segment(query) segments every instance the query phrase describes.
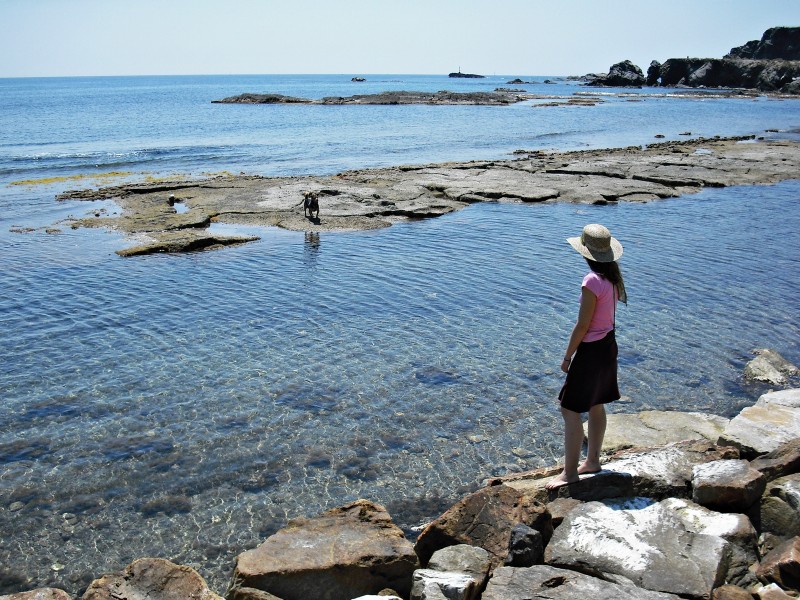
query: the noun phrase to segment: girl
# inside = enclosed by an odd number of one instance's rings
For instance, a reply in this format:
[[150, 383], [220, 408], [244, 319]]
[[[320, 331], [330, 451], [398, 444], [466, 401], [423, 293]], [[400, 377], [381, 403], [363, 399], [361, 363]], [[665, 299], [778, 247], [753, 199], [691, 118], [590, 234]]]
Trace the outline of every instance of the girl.
[[[548, 490], [579, 481], [581, 474], [595, 473], [601, 470], [599, 458], [606, 426], [605, 404], [620, 398], [617, 381], [617, 346], [615, 338], [615, 312], [618, 299], [627, 304], [627, 297], [622, 276], [617, 263], [623, 252], [622, 245], [612, 236], [607, 228], [598, 224], [585, 225], [581, 236], [567, 239], [571, 246], [586, 258], [590, 271], [583, 279], [579, 315], [570, 337], [561, 368], [567, 375], [559, 397], [565, 428], [564, 438], [565, 458], [563, 472], [546, 484]], [[588, 449], [586, 459], [578, 466], [583, 438], [582, 413], [588, 412]]]

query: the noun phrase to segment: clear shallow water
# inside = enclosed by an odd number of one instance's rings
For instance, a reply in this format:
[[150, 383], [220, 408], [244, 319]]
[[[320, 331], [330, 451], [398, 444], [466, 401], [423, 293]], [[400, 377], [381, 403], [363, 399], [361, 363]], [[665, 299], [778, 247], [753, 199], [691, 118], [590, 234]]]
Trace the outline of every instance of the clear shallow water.
[[[434, 515], [485, 476], [556, 461], [561, 452], [561, 423], [554, 397], [563, 381], [557, 368], [577, 310], [580, 280], [586, 269], [564, 240], [588, 222], [605, 222], [627, 249], [622, 261], [632, 304], [619, 310], [620, 378], [624, 399], [614, 405], [615, 412], [651, 408], [701, 409], [730, 417], [763, 390], [741, 386], [741, 371], [753, 347], [772, 346], [793, 362], [800, 362], [797, 258], [800, 182], [705, 191], [692, 197], [642, 205], [583, 207], [479, 204], [447, 217], [398, 225], [382, 231], [317, 235], [258, 229], [262, 241], [213, 253], [121, 259], [112, 252], [125, 244], [115, 233], [67, 230], [12, 233], [12, 226], [48, 226], [69, 214], [111, 207], [109, 204], [54, 203], [53, 194], [62, 186], [3, 186], [0, 242], [0, 592], [24, 589], [26, 582], [78, 590], [104, 571], [121, 569], [134, 558], [153, 554], [197, 567], [217, 591], [225, 590], [234, 555], [255, 545], [291, 517], [316, 512], [362, 496], [387, 505], [399, 524], [412, 528]], [[125, 153], [143, 142], [174, 146], [180, 127], [147, 136], [143, 119], [115, 128], [90, 121], [86, 129], [109, 127], [76, 142], [68, 102], [49, 126], [60, 124], [73, 133], [53, 134], [53, 143], [101, 154], [108, 146]], [[481, 149], [461, 130], [444, 138], [430, 160], [505, 155], [502, 139]], [[372, 129], [376, 142], [364, 145], [363, 155], [327, 154], [330, 166], [357, 166], [387, 160], [386, 149], [403, 143]], [[187, 125], [187, 150], [169, 151], [166, 167], [218, 170], [216, 161], [200, 156]], [[423, 139], [454, 115], [446, 106], [416, 114]], [[77, 173], [87, 164], [6, 170], [2, 177]], [[597, 133], [597, 140], [647, 137], [647, 125]], [[684, 131], [684, 122], [696, 118], [700, 101], [676, 111], [671, 130]], [[796, 114], [753, 113], [747, 118], [793, 124]], [[325, 134], [305, 132], [313, 153], [324, 158]], [[358, 138], [358, 127], [327, 125], [346, 138]], [[650, 101], [620, 105], [620, 114], [633, 115]], [[240, 148], [251, 134], [232, 131], [230, 148]], [[265, 157], [252, 147], [242, 151], [253, 166]], [[187, 96], [209, 85], [208, 78], [186, 86]], [[738, 121], [715, 133], [742, 133]], [[254, 88], [222, 93], [213, 77], [213, 98]], [[738, 101], [743, 114], [760, 102]], [[218, 132], [229, 127], [216, 119], [207, 124]], [[501, 124], [480, 122], [480, 127], [506, 131]], [[287, 142], [301, 166], [304, 154]], [[134, 168], [160, 168], [143, 159]]]

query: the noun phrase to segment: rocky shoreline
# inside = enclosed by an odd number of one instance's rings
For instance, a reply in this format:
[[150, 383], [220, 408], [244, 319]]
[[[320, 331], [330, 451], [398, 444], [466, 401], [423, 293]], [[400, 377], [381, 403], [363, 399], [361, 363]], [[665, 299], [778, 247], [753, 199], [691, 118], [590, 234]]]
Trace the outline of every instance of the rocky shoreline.
[[[575, 599], [667, 599], [766, 600], [797, 597], [800, 589], [800, 388], [767, 392], [732, 419], [671, 411], [610, 415], [608, 432], [617, 434], [604, 442], [603, 470], [582, 477], [581, 481], [549, 492], [544, 485], [561, 470], [558, 466], [486, 480], [483, 487], [461, 499], [422, 530], [414, 544], [406, 538], [383, 507], [363, 499], [310, 518], [294, 519], [256, 548], [240, 553], [225, 597], [229, 600], [410, 600], [519, 600], [524, 598]], [[159, 558], [141, 558], [122, 571], [95, 579], [81, 596], [83, 600], [128, 600], [189, 598], [222, 600], [194, 569]], [[758, 351], [747, 377], [772, 382], [778, 375], [787, 383], [796, 381], [800, 371], [772, 351]], [[72, 596], [60, 589], [42, 588], [1, 596], [0, 600], [69, 600]]]
[[[103, 227], [123, 232], [133, 244], [117, 252], [123, 256], [162, 252], [183, 252], [210, 249], [257, 240], [256, 236], [221, 235], [208, 229], [214, 223], [269, 226], [307, 232], [361, 230], [386, 227], [399, 221], [431, 218], [457, 211], [477, 202], [612, 204], [620, 202], [646, 202], [694, 193], [706, 187], [765, 184], [797, 178], [800, 171], [800, 142], [747, 137], [731, 138], [692, 139], [623, 148], [567, 152], [517, 151], [514, 159], [403, 166], [349, 171], [330, 176], [285, 177], [221, 176], [199, 180], [164, 181], [68, 191], [57, 198], [87, 201], [113, 199], [122, 210], [120, 215], [110, 216], [101, 211], [62, 223], [66, 227]], [[316, 192], [320, 208], [319, 217], [306, 217], [301, 204], [304, 192]]]

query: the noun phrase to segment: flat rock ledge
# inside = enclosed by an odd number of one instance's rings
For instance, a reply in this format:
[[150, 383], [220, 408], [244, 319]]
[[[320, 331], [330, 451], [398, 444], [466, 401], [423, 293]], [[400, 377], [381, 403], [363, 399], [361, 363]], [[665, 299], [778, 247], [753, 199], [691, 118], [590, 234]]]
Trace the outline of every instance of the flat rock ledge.
[[[565, 599], [766, 599], [798, 597], [800, 588], [800, 388], [764, 394], [755, 405], [785, 411], [783, 420], [772, 422], [768, 431], [747, 417], [748, 408], [724, 425], [716, 422], [692, 439], [685, 439], [687, 414], [673, 419], [677, 424], [663, 445], [604, 453], [602, 471], [550, 492], [545, 486], [561, 469], [553, 467], [488, 480], [484, 487], [465, 497], [424, 528], [413, 546], [383, 507], [362, 499], [311, 518], [298, 519], [238, 557], [226, 600], [382, 600], [519, 600], [524, 598]], [[82, 600], [127, 600], [220, 599], [194, 569], [154, 557], [135, 561], [125, 570], [93, 581]], [[2, 596], [0, 600], [65, 600], [71, 597], [61, 590], [44, 588]], [[763, 439], [757, 449], [740, 441], [749, 427]]]
[[[120, 216], [108, 216], [98, 211], [89, 217], [66, 222], [71, 227], [104, 227], [126, 233], [134, 246], [117, 252], [123, 256], [160, 252], [182, 252], [217, 248], [259, 239], [255, 236], [230, 236], [214, 233], [213, 223], [282, 227], [289, 230], [313, 232], [377, 229], [400, 221], [438, 217], [478, 202], [613, 204], [620, 202], [644, 202], [681, 196], [709, 187], [773, 183], [796, 178], [800, 168], [800, 142], [729, 138], [725, 139], [697, 139], [615, 149], [567, 152], [524, 151], [516, 159], [435, 164], [349, 171], [330, 176], [289, 177], [221, 176], [207, 179], [135, 184], [68, 191], [58, 199], [115, 200], [122, 210]], [[303, 192], [317, 192], [320, 208], [319, 217], [305, 217], [302, 205]]]
[[514, 104], [534, 97], [526, 93], [506, 90], [490, 92], [453, 92], [447, 91], [429, 92], [407, 91], [391, 91], [374, 94], [355, 95], [344, 97], [335, 96], [322, 98], [317, 100], [286, 96], [278, 94], [267, 94], [247, 93], [218, 100], [211, 102], [221, 104], [299, 104], [334, 105], [356, 104], [367, 105], [396, 105], [419, 104], [442, 105], [503, 105]]

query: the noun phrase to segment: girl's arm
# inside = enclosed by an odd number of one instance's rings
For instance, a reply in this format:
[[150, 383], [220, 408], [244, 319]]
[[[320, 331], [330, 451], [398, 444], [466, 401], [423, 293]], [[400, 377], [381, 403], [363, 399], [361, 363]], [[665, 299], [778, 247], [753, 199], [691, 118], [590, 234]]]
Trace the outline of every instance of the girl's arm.
[[584, 286], [582, 289], [580, 307], [577, 321], [573, 329], [561, 367], [563, 373], [568, 371], [572, 356], [576, 351], [579, 345], [588, 331], [596, 305], [597, 299], [596, 295], [590, 290]]

